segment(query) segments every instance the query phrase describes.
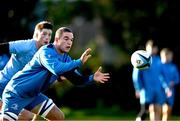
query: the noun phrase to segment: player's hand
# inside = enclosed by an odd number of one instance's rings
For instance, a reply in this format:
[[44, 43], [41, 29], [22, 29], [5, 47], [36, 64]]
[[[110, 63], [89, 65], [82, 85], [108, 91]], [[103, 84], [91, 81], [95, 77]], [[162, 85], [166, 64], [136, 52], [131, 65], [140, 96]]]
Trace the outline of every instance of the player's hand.
[[83, 64], [91, 57], [90, 51], [91, 53], [91, 48], [87, 48], [89, 49], [86, 49], [84, 53], [82, 54], [80, 58]]
[[93, 79], [97, 82], [104, 83], [109, 80], [110, 76], [109, 73], [102, 73], [102, 67], [98, 67], [100, 68], [95, 72], [94, 77]]
[[135, 92], [135, 97], [139, 99], [140, 97], [140, 92], [138, 91]]
[[165, 90], [167, 97], [171, 97], [172, 95], [172, 90], [170, 88], [166, 88]]
[[67, 78], [63, 76], [58, 76], [60, 77], [56, 80], [59, 82], [62, 82], [66, 80], [67, 80]]

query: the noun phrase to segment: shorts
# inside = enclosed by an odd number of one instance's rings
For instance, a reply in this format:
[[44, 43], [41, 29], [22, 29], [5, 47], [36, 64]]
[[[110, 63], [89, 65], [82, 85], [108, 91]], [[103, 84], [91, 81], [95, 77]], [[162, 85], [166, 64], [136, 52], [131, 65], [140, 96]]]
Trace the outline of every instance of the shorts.
[[3, 90], [4, 90], [6, 86], [9, 81], [6, 80], [8, 79], [3, 78], [4, 77], [0, 76], [1, 77], [3, 77], [1, 79], [0, 77], [0, 96], [0, 100], [2, 100], [2, 96]]
[[48, 97], [41, 93], [36, 96], [27, 98], [23, 98], [16, 94], [11, 91], [7, 91], [3, 93], [3, 105], [2, 109], [3, 113], [10, 112], [9, 114], [11, 114], [15, 115], [13, 114], [17, 115], [13, 117], [15, 117], [19, 115], [19, 113], [23, 110], [21, 109], [26, 109], [30, 111], [36, 106], [44, 101], [49, 99]]
[[146, 95], [146, 102], [150, 104], [157, 104], [162, 106], [165, 102], [166, 98], [164, 94], [163, 90], [159, 89], [160, 90], [153, 90], [153, 89], [150, 91], [145, 91], [147, 92]]

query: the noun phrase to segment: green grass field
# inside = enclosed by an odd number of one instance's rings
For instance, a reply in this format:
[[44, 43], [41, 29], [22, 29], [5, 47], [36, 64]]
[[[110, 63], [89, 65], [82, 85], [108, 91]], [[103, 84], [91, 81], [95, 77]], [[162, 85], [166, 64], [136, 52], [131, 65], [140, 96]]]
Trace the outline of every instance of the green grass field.
[[[117, 121], [134, 121], [136, 116], [138, 112], [132, 111], [123, 111], [120, 109], [116, 107], [112, 107], [110, 108], [101, 108], [97, 109], [99, 108], [91, 109], [79, 109], [77, 110], [68, 108], [64, 108], [62, 109], [65, 114], [65, 120], [109, 120], [114, 121], [112, 120]], [[171, 121], [180, 121], [180, 116], [172, 116], [171, 119]], [[146, 120], [148, 121], [148, 119]]]
[[126, 113], [121, 111], [121, 110], [115, 107], [110, 107], [112, 108], [98, 108], [92, 109], [94, 108], [90, 109], [80, 109], [76, 110], [74, 109], [64, 108], [62, 109], [65, 114], [66, 118], [66, 120], [133, 120], [135, 115], [135, 113], [131, 112], [126, 112]]
[[[66, 107], [65, 107], [61, 109], [64, 112], [65, 116], [65, 120], [74, 121], [79, 121], [77, 120], [86, 121], [96, 120], [99, 121], [103, 120], [114, 121], [134, 121], [136, 116], [138, 112], [132, 111], [124, 111], [116, 107], [106, 108], [96, 108], [80, 109], [73, 109]], [[172, 116], [171, 119], [171, 121], [180, 121], [180, 116]], [[148, 118], [147, 121], [149, 121]], [[42, 120], [41, 118], [40, 120]]]

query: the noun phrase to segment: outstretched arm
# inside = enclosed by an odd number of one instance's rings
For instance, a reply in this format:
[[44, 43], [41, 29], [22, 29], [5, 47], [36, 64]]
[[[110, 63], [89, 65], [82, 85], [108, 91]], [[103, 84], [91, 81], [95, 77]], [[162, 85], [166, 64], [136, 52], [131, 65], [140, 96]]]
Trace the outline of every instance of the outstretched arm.
[[93, 74], [89, 76], [84, 76], [79, 72], [77, 71], [79, 70], [75, 70], [69, 71], [63, 74], [59, 79], [59, 81], [62, 81], [63, 80], [63, 76], [64, 77], [71, 82], [76, 85], [82, 85], [89, 84], [93, 83], [93, 81], [100, 83], [105, 83], [110, 78], [109, 73], [104, 73], [100, 72], [102, 71], [102, 69], [100, 66], [99, 69]]
[[70, 71], [69, 71], [63, 74], [62, 75], [58, 80], [59, 82], [67, 79], [68, 80], [72, 83], [72, 84], [80, 86], [78, 85], [84, 85], [89, 84], [93, 82], [93, 75], [87, 76], [82, 75], [77, 69], [75, 69]]
[[44, 50], [40, 51], [40, 63], [52, 73], [57, 76], [61, 76], [64, 73], [75, 69], [81, 66], [83, 66], [81, 65], [87, 62], [87, 61], [91, 56], [90, 51], [91, 53], [91, 49], [90, 48], [86, 49], [79, 59], [75, 60], [73, 60], [65, 62], [58, 59], [56, 53], [55, 55], [53, 49], [49, 48], [44, 48]]

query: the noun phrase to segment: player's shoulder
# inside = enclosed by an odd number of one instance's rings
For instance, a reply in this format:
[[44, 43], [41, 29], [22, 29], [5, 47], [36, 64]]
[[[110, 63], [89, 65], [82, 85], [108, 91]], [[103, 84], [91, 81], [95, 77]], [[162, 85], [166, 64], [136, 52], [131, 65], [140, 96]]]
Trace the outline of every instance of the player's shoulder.
[[8, 43], [30, 43], [36, 41], [33, 39], [24, 39], [20, 40], [11, 41]]
[[176, 64], [172, 62], [170, 63], [172, 68], [176, 70], [178, 70], [178, 68]]
[[33, 49], [34, 48], [35, 50], [36, 47], [35, 40], [31, 39], [24, 39], [26, 40], [22, 40], [10, 41], [9, 44], [10, 52], [14, 53], [21, 52], [19, 53], [24, 52], [28, 52], [28, 51]]
[[24, 39], [26, 40], [22, 40], [10, 41], [9, 44], [11, 48], [11, 46], [14, 47], [18, 46], [19, 48], [19, 46], [27, 48], [32, 46], [33, 44], [34, 46], [35, 40], [31, 39]]
[[47, 48], [53, 48], [54, 47], [52, 43], [51, 43], [47, 45]]
[[49, 43], [51, 44], [44, 45], [40, 48], [41, 50], [48, 49], [53, 49], [54, 48], [53, 44]]
[[49, 44], [42, 46], [39, 50], [40, 53], [44, 53], [48, 54], [52, 53], [51, 54], [55, 53], [53, 44]]

